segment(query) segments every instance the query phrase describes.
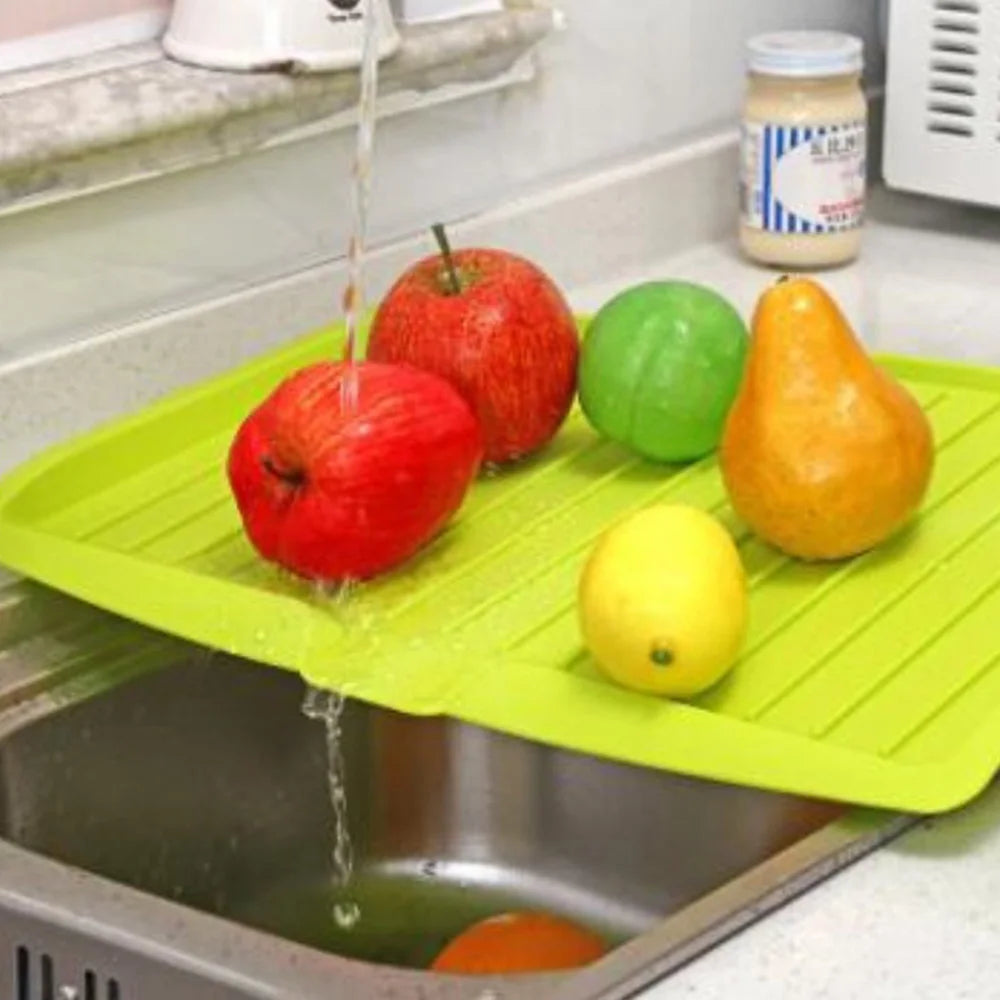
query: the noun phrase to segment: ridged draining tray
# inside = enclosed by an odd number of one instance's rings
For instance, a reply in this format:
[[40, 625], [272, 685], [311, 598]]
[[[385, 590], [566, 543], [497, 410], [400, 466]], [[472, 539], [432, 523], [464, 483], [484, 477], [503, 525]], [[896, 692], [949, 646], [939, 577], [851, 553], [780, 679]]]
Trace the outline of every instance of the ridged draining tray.
[[[289, 370], [333, 352], [341, 333], [328, 330], [33, 459], [0, 483], [0, 563], [88, 601], [166, 632], [284, 668], [368, 701], [415, 714], [441, 713], [538, 740], [634, 763], [791, 792], [916, 811], [938, 811], [958, 805], [981, 790], [1000, 763], [1000, 371], [914, 360], [882, 359], [915, 392], [930, 414], [939, 447], [936, 471], [921, 519], [893, 542], [843, 565], [806, 565], [788, 559], [749, 535], [728, 507], [714, 459], [675, 469], [648, 464], [599, 438], [576, 413], [544, 454], [514, 470], [480, 481], [451, 528], [407, 567], [345, 599], [306, 586], [258, 560], [245, 540], [224, 477], [224, 459], [235, 425]], [[580, 643], [573, 601], [579, 570], [593, 540], [620, 514], [660, 500], [684, 501], [714, 512], [729, 525], [739, 541], [752, 587], [752, 627], [744, 657], [728, 680], [690, 705], [620, 690], [601, 679]]]

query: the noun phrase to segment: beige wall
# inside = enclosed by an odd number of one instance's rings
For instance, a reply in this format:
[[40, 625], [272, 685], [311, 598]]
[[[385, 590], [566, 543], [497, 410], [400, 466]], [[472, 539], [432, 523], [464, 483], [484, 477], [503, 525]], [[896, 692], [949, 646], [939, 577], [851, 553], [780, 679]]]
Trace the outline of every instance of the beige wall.
[[[693, 136], [736, 127], [743, 92], [745, 39], [754, 32], [778, 28], [827, 27], [854, 31], [866, 39], [871, 83], [881, 81], [875, 0], [559, 0], [569, 26], [539, 47], [539, 76], [530, 84], [381, 120], [376, 145], [370, 236], [379, 245], [425, 229], [434, 221], [450, 222], [648, 153], [680, 147]], [[63, 205], [0, 219], [0, 354], [29, 355], [36, 345], [67, 342], [138, 319], [343, 257], [351, 220], [350, 173], [356, 135], [345, 129], [142, 184], [104, 192]], [[738, 183], [735, 174], [720, 197], [731, 197]], [[688, 205], [668, 206], [683, 218]], [[330, 289], [331, 315], [339, 290]]]
[[149, 10], [166, 9], [170, 0], [36, 0], [32, 3], [25, 0], [4, 0], [0, 5], [0, 42], [71, 28], [91, 21]]

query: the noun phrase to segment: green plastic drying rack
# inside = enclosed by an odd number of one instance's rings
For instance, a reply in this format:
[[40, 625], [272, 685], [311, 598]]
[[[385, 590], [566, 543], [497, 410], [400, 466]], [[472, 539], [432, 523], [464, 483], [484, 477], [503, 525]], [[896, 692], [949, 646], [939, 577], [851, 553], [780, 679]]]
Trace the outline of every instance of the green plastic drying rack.
[[[440, 538], [399, 572], [365, 586], [348, 601], [298, 582], [257, 558], [245, 539], [223, 474], [227, 447], [237, 424], [288, 372], [338, 351], [343, 332], [329, 329], [35, 458], [0, 483], [0, 563], [113, 612], [213, 648], [300, 672], [307, 680], [404, 713], [447, 715], [534, 740], [650, 767], [811, 796], [927, 813], [957, 806], [981, 791], [1000, 764], [1000, 370], [891, 358], [882, 359], [921, 399], [937, 432], [937, 467], [922, 515], [911, 529], [883, 547], [843, 564], [813, 566], [789, 559], [751, 536], [729, 508], [714, 458], [672, 469], [647, 463], [601, 439], [574, 413], [556, 440], [535, 460], [476, 484], [459, 516]], [[600, 676], [580, 642], [574, 592], [582, 564], [594, 540], [616, 517], [658, 501], [687, 502], [713, 512], [729, 525], [739, 543], [751, 584], [751, 630], [742, 659], [724, 682], [691, 704], [673, 702], [616, 688]]]

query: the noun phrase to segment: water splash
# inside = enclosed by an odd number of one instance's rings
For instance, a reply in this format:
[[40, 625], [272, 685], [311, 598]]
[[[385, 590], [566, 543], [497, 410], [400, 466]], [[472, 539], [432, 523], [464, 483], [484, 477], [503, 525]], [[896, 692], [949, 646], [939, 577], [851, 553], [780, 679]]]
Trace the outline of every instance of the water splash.
[[313, 598], [318, 604], [331, 605], [336, 608], [348, 608], [356, 595], [359, 585], [357, 580], [348, 578], [340, 581], [330, 581], [316, 580], [312, 581]]

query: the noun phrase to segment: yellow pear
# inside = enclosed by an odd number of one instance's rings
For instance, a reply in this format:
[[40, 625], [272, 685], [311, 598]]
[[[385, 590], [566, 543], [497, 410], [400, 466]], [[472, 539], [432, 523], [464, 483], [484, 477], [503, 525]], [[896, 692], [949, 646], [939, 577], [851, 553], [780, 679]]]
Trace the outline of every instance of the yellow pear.
[[750, 352], [740, 389], [728, 416], [720, 451], [722, 473], [735, 510], [760, 537], [793, 556], [814, 561], [846, 558], [875, 546], [896, 532], [918, 509], [930, 480], [934, 454], [931, 427], [919, 404], [905, 388], [871, 360], [832, 297], [815, 280], [782, 278], [761, 296], [754, 314]]

